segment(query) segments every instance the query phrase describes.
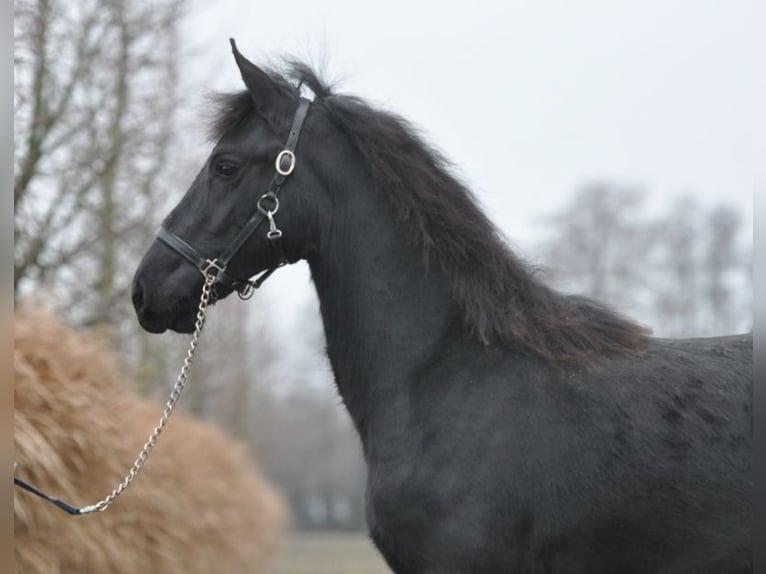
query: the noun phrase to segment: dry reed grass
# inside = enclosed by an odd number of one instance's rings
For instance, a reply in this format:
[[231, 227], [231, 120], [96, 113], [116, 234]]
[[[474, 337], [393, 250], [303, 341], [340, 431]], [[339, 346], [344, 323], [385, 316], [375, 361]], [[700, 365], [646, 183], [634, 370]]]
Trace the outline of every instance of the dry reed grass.
[[[29, 574], [90, 573], [150, 573], [165, 574], [225, 572], [230, 574], [263, 572], [281, 541], [286, 515], [282, 501], [247, 457], [244, 448], [213, 427], [176, 412], [140, 476], [106, 512], [74, 518], [29, 493], [16, 489], [14, 502], [16, 571]], [[20, 475], [40, 488], [74, 504], [90, 504], [106, 495], [123, 477], [160, 415], [159, 407], [134, 397], [118, 380], [126, 374], [118, 359], [92, 334], [74, 332], [45, 312], [22, 309], [16, 313], [14, 340], [15, 383], [14, 440]]]

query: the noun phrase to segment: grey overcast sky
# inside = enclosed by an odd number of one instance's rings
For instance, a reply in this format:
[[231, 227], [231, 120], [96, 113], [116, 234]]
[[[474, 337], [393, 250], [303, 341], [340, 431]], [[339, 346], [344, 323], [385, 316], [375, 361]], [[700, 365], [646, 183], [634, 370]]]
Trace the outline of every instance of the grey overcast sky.
[[[754, 2], [709, 0], [619, 1], [612, 0], [475, 2], [306, 0], [283, 2], [219, 0], [200, 7], [184, 29], [190, 49], [183, 72], [192, 102], [210, 89], [233, 90], [241, 86], [227, 40], [234, 36], [241, 51], [256, 63], [275, 62], [286, 53], [326, 66], [328, 78], [342, 80], [343, 91], [361, 95], [412, 120], [455, 164], [459, 175], [475, 190], [491, 217], [522, 252], [540, 238], [540, 218], [566, 201], [578, 186], [596, 179], [643, 186], [657, 205], [682, 192], [691, 192], [710, 202], [725, 200], [739, 207], [751, 227], [754, 161], [754, 101], [752, 91], [756, 29]], [[279, 272], [270, 289], [298, 300], [311, 298], [305, 267]]]

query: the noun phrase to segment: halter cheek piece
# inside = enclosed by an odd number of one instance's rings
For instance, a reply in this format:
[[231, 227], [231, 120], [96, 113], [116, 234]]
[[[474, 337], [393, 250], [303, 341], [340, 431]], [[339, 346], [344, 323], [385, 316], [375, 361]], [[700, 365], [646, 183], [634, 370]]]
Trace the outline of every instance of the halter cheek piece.
[[[259, 198], [256, 210], [225, 251], [217, 257], [212, 259], [204, 257], [189, 243], [171, 232], [163, 226], [159, 229], [157, 238], [198, 268], [204, 276], [215, 275], [217, 285], [222, 285], [236, 291], [241, 298], [246, 299], [278, 268], [287, 263], [281, 241], [282, 231], [277, 227], [274, 216], [279, 209], [278, 195], [285, 180], [294, 170], [296, 161], [295, 150], [303, 123], [308, 112], [311, 100], [301, 96], [284, 149], [277, 156], [275, 163], [275, 172], [268, 190]], [[269, 229], [266, 235], [277, 252], [279, 264], [266, 270], [254, 280], [247, 279], [241, 280], [233, 277], [226, 272], [229, 262], [257, 229], [268, 219]]]

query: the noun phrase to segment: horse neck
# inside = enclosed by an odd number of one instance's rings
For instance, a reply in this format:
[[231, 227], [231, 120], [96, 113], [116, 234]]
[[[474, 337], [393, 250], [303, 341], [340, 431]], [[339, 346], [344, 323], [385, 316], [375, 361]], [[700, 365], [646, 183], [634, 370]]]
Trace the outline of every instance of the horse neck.
[[372, 409], [383, 410], [405, 395], [416, 370], [442, 340], [449, 326], [453, 306], [449, 292], [449, 283], [437, 265], [425, 266], [422, 253], [408, 242], [403, 224], [398, 223], [388, 202], [373, 189], [369, 181], [348, 183], [349, 192], [344, 200], [344, 214], [335, 214], [323, 236], [319, 255], [309, 257], [309, 264], [319, 299], [327, 344], [327, 351], [341, 396], [364, 442], [366, 421], [373, 415]]

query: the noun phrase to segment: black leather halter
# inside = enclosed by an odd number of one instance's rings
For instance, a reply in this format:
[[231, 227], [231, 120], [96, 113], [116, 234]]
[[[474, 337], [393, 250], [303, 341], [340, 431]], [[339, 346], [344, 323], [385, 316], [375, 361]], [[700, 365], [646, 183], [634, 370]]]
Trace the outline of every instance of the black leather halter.
[[[259, 198], [256, 210], [225, 251], [217, 257], [211, 259], [203, 256], [190, 244], [162, 226], [158, 232], [157, 238], [195, 266], [206, 276], [215, 274], [217, 285], [222, 285], [238, 292], [240, 298], [249, 298], [255, 290], [278, 268], [287, 263], [281, 243], [282, 232], [277, 228], [274, 217], [279, 208], [278, 194], [285, 180], [294, 171], [296, 160], [295, 151], [303, 123], [308, 112], [311, 100], [300, 97], [285, 147], [277, 156], [275, 163], [276, 172], [273, 177], [268, 191]], [[247, 279], [241, 280], [233, 277], [226, 272], [229, 262], [255, 231], [268, 219], [270, 227], [267, 236], [278, 253], [279, 261], [277, 265], [266, 270], [254, 280]]]

